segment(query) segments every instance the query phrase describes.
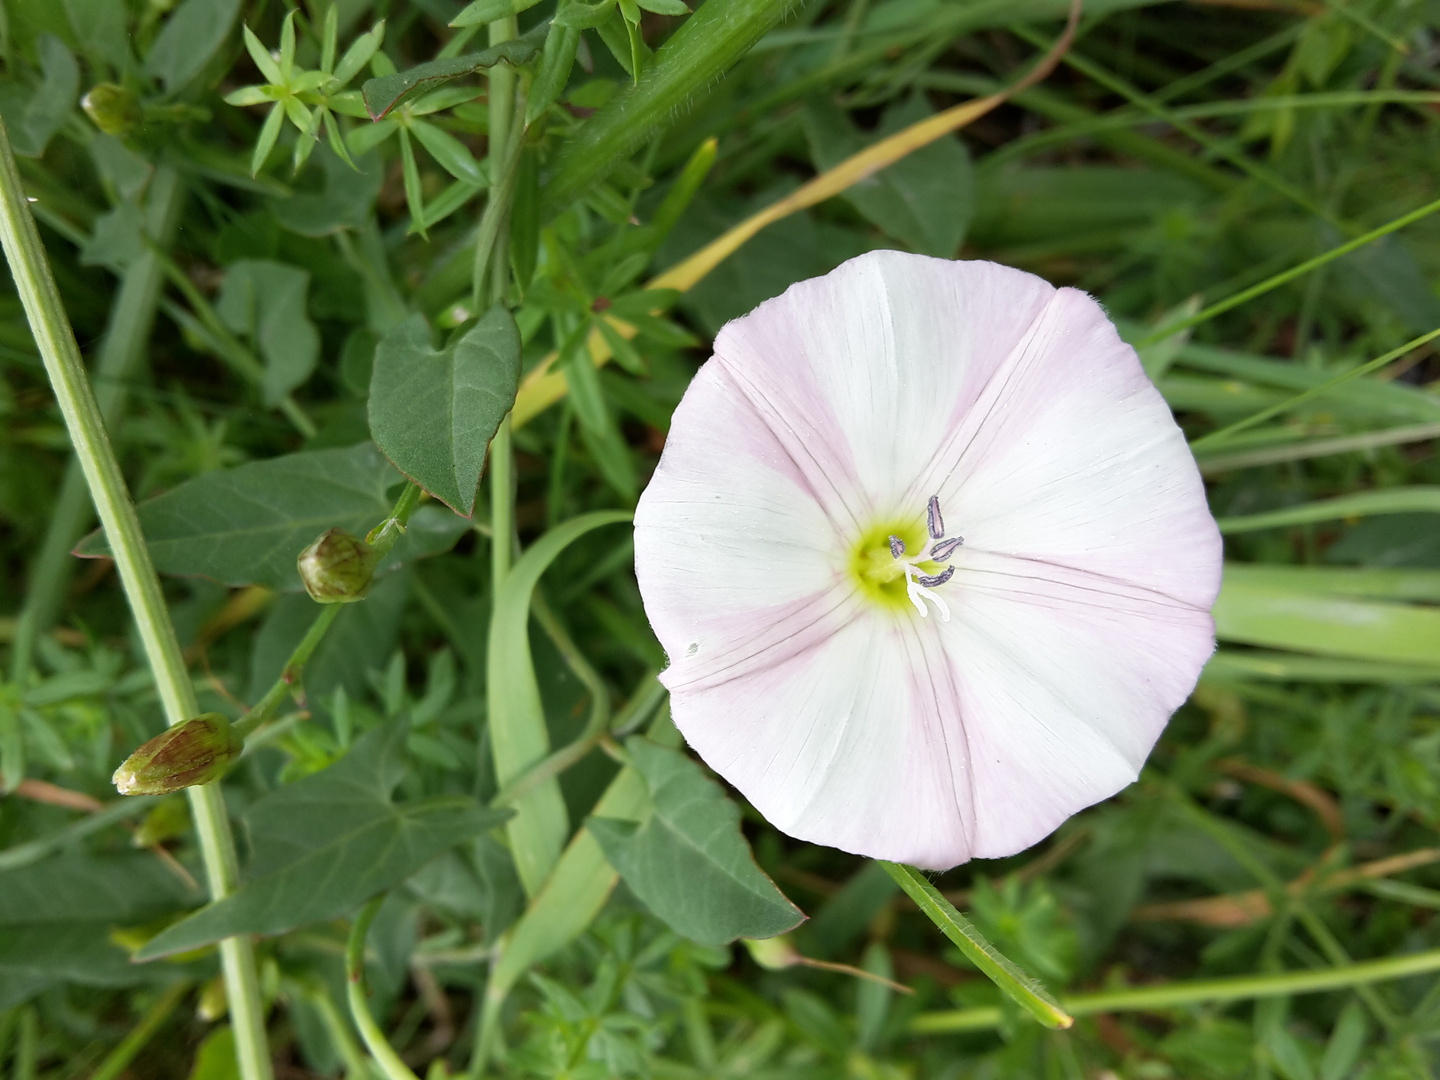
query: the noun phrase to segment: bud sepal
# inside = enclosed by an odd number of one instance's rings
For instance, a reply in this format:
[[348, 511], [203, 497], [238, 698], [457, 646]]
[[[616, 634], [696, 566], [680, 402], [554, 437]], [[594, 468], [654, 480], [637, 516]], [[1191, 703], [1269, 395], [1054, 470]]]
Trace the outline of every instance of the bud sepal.
[[369, 590], [380, 555], [369, 543], [339, 528], [334, 528], [323, 534], [297, 557], [297, 567], [308, 594], [318, 603], [348, 603], [363, 599]]
[[206, 713], [168, 729], [142, 745], [114, 773], [112, 781], [119, 792], [125, 795], [163, 795], [219, 779], [243, 750], [243, 741], [225, 717], [217, 713]]
[[91, 88], [81, 101], [82, 108], [101, 132], [114, 136], [122, 136], [143, 122], [144, 116], [140, 101], [131, 90], [113, 83], [101, 83]]

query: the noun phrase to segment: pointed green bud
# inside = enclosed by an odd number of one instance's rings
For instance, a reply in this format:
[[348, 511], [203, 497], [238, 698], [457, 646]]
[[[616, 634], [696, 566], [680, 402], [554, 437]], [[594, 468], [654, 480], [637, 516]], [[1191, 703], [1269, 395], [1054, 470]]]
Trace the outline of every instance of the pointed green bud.
[[163, 795], [219, 779], [243, 750], [243, 740], [234, 733], [228, 720], [218, 713], [206, 713], [171, 728], [141, 746], [114, 773], [112, 780], [119, 793], [127, 795]]
[[363, 599], [370, 587], [378, 557], [371, 544], [337, 528], [327, 531], [301, 553], [297, 560], [297, 567], [308, 594], [318, 603], [347, 603]]
[[114, 136], [120, 136], [142, 123], [143, 115], [139, 99], [129, 90], [114, 83], [101, 83], [93, 87], [81, 101], [82, 107], [92, 121], [102, 132]]

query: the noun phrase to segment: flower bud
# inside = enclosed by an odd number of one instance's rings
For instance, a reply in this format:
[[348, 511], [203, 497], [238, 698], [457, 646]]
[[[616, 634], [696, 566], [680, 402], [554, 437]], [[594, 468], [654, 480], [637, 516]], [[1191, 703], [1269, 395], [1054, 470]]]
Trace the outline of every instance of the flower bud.
[[127, 795], [162, 795], [218, 779], [243, 750], [243, 740], [236, 736], [225, 717], [217, 713], [206, 713], [171, 728], [142, 745], [114, 773], [112, 780], [119, 793]]
[[113, 83], [101, 83], [91, 88], [81, 101], [82, 107], [92, 121], [102, 132], [114, 136], [121, 136], [142, 122], [143, 115], [139, 101], [130, 90]]
[[339, 528], [328, 530], [301, 553], [297, 560], [297, 567], [308, 594], [318, 603], [347, 603], [362, 599], [368, 591], [378, 559], [370, 544]]

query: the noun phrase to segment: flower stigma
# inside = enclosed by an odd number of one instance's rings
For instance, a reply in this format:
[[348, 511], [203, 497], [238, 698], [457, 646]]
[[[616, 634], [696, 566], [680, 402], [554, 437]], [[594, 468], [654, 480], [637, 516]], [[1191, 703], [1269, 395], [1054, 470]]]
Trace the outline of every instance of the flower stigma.
[[850, 572], [864, 594], [886, 607], [901, 611], [909, 603], [924, 617], [928, 617], [927, 599], [934, 606], [942, 621], [950, 621], [950, 610], [944, 599], [932, 590], [947, 583], [956, 569], [945, 562], [964, 542], [963, 537], [946, 538], [938, 497], [932, 496], [928, 502], [924, 521], [882, 523], [866, 531], [852, 550]]

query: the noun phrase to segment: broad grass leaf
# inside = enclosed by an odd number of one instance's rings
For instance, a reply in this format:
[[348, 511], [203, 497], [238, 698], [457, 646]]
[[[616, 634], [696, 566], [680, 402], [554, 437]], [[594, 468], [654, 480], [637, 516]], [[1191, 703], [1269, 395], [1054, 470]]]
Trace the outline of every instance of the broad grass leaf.
[[241, 260], [228, 267], [216, 306], [217, 313], [232, 331], [249, 336], [255, 343], [264, 361], [265, 371], [261, 389], [266, 404], [273, 407], [309, 378], [318, 362], [320, 335], [308, 316], [307, 307], [310, 272], [291, 265], [265, 260]]
[[383, 337], [375, 351], [368, 408], [370, 428], [375, 441], [395, 466], [435, 497], [466, 517], [473, 513], [477, 488], [491, 438], [514, 403], [521, 369], [521, 339], [513, 317], [503, 307], [496, 306], [460, 338], [439, 351], [432, 348], [429, 329], [422, 316], [414, 316]]
[[1302, 575], [1287, 575], [1283, 568], [1231, 564], [1226, 565], [1223, 585], [1213, 610], [1219, 640], [1340, 657], [1391, 662], [1434, 665], [1440, 654], [1440, 608], [1387, 600], [1361, 598], [1337, 588], [1327, 588], [1326, 578], [1331, 575], [1338, 582], [1353, 571], [1308, 568]]
[[504, 821], [509, 812], [485, 809], [466, 796], [447, 796], [396, 803], [390, 797], [404, 774], [406, 724], [394, 723], [368, 732], [343, 759], [326, 769], [280, 788], [251, 805], [242, 817], [254, 852], [239, 890], [161, 932], [140, 950], [137, 959], [150, 959], [190, 949], [238, 934], [279, 934], [301, 925], [344, 915], [366, 900], [405, 879], [448, 848]]
[[[490, 740], [497, 781], [503, 788], [550, 753], [548, 729], [530, 647], [528, 629], [531, 598], [539, 578], [566, 546], [597, 527], [629, 520], [629, 512], [601, 511], [581, 516], [548, 531], [516, 562], [500, 586], [490, 621], [487, 678]], [[527, 896], [535, 896], [559, 857], [569, 831], [569, 820], [557, 779], [550, 778], [516, 800], [516, 816], [507, 826], [513, 858]]]
[[[1183, 345], [1174, 363], [1179, 367], [1225, 376], [1213, 384], [1218, 387], [1235, 387], [1235, 380], [1243, 380], [1254, 387], [1275, 388], [1293, 392], [1305, 391], [1323, 384], [1339, 374], [1338, 370], [1320, 368], [1193, 343]], [[1364, 421], [1440, 422], [1440, 397], [1404, 383], [1362, 377], [1339, 386], [1317, 398], [1316, 407], [1336, 417]], [[1253, 400], [1271, 404], [1291, 395], [1271, 393], [1268, 389], [1255, 392]], [[1169, 376], [1160, 386], [1164, 391], [1174, 376]], [[1231, 394], [1238, 399], [1243, 393], [1236, 391]]]
[[631, 891], [678, 933], [703, 944], [725, 944], [741, 937], [766, 938], [791, 930], [806, 918], [759, 868], [739, 828], [740, 811], [694, 761], [678, 751], [664, 748], [639, 737], [625, 744], [650, 793], [655, 812], [643, 824], [592, 817], [586, 824]]
[[515, 66], [526, 63], [538, 53], [545, 39], [548, 23], [543, 24], [519, 38], [497, 44], [477, 53], [435, 60], [402, 72], [370, 79], [365, 82], [362, 89], [365, 106], [372, 119], [381, 119], [395, 107], [416, 94], [426, 92], [449, 80], [482, 71], [502, 62]]
[[230, 31], [240, 7], [240, 0], [185, 0], [169, 16], [146, 57], [146, 71], [163, 83], [166, 90], [172, 92], [181, 88], [203, 69], [224, 42]]
[[[577, 938], [600, 912], [619, 878], [589, 828], [581, 828], [572, 838], [539, 892], [532, 898], [492, 969], [490, 991], [501, 1000], [531, 966], [544, 960]], [[594, 808], [594, 815], [610, 821], [640, 821], [651, 811], [644, 780], [635, 768], [627, 765], [615, 776]], [[663, 721], [652, 724], [647, 736], [659, 745], [679, 746], [680, 734], [663, 711]]]
[[[918, 253], [947, 258], [954, 257], [974, 214], [974, 183], [970, 158], [961, 140], [948, 134], [851, 186], [843, 195], [865, 218]], [[806, 108], [806, 131], [815, 165], [820, 171], [831, 169], [873, 140], [857, 132], [845, 113], [827, 100], [815, 100]], [[934, 114], [922, 94], [886, 110], [874, 139], [886, 137]]]
[[[300, 551], [324, 531], [335, 526], [362, 536], [391, 511], [389, 491], [401, 478], [371, 442], [347, 448], [302, 452], [203, 474], [137, 507], [156, 569], [166, 574], [206, 577], [230, 586], [259, 585], [285, 592], [303, 591], [295, 562]], [[420, 506], [404, 535], [378, 572], [391, 571], [415, 559], [448, 550], [468, 524], [437, 506]], [[102, 533], [96, 531], [75, 549], [81, 557], [98, 557], [110, 554]]]

